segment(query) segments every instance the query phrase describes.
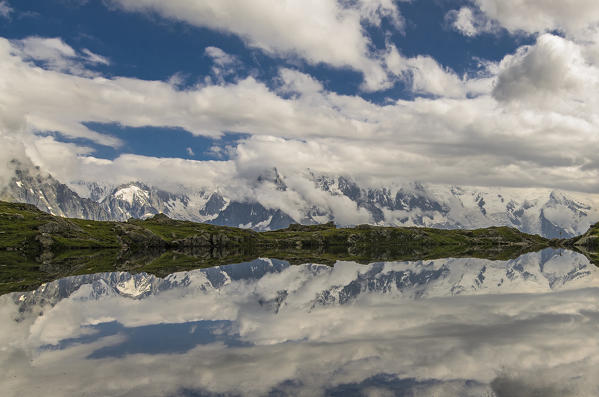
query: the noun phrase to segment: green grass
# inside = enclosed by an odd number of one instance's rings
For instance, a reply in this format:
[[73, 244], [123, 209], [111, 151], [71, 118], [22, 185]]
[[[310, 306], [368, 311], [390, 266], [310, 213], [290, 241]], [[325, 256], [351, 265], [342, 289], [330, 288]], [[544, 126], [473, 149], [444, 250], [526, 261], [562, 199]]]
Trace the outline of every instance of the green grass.
[[[80, 227], [74, 239], [77, 239], [81, 248], [88, 247], [119, 247], [120, 243], [115, 233], [115, 222], [109, 222], [93, 221], [78, 219], [69, 219], [70, 222]], [[75, 243], [71, 243], [64, 241], [60, 241], [66, 246], [71, 246], [78, 245]]]
[[[541, 249], [555, 243], [539, 236], [524, 234], [513, 228], [499, 227], [471, 230], [451, 230], [411, 227], [379, 227], [364, 225], [348, 228], [336, 228], [330, 224], [310, 226], [292, 225], [287, 229], [260, 233], [245, 229], [174, 220], [162, 215], [145, 220], [130, 220], [126, 222], [104, 222], [56, 217], [40, 211], [29, 205], [0, 202], [0, 292], [30, 289], [44, 282], [70, 275], [121, 270], [133, 272], [145, 271], [162, 276], [177, 271], [247, 261], [260, 257], [269, 257], [287, 260], [293, 263], [312, 262], [331, 264], [338, 260], [350, 260], [362, 263], [375, 261], [431, 259], [450, 257], [474, 257], [494, 259], [509, 259], [528, 251]], [[594, 233], [599, 235], [599, 225], [595, 225]]]
[[52, 219], [51, 215], [43, 213], [32, 206], [21, 204], [11, 204], [0, 201], [0, 250], [20, 248], [24, 244], [31, 243], [38, 233], [38, 227]]
[[127, 223], [147, 229], [168, 243], [179, 240], [202, 235], [206, 236], [222, 234], [226, 236], [230, 239], [236, 241], [251, 241], [257, 239], [257, 233], [251, 230], [200, 223], [188, 221], [181, 221], [169, 219], [165, 217], [158, 216], [144, 220], [131, 219]]

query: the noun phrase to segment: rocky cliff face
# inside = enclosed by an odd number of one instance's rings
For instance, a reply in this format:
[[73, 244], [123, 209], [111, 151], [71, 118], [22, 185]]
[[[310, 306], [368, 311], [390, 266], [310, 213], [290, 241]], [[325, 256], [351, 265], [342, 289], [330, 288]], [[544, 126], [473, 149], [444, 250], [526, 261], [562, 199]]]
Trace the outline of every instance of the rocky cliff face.
[[253, 199], [240, 199], [235, 197], [236, 191], [228, 192], [226, 187], [189, 191], [170, 192], [138, 182], [115, 186], [79, 182], [71, 183], [72, 189], [35, 169], [17, 171], [11, 182], [3, 191], [3, 196], [19, 201], [30, 203], [45, 211], [58, 215], [101, 220], [125, 220], [131, 218], [146, 218], [161, 212], [172, 218], [262, 230], [282, 229], [292, 223], [317, 224], [332, 221], [342, 226], [367, 223], [380, 225], [470, 229], [494, 226], [514, 227], [524, 232], [551, 238], [567, 238], [584, 233], [591, 225], [599, 220], [599, 208], [591, 202], [583, 202], [558, 191], [535, 191], [431, 185], [416, 183], [392, 184], [388, 186], [363, 186], [347, 176], [320, 175], [310, 171], [301, 176], [301, 186], [293, 183], [276, 169], [266, 172], [246, 187]]
[[113, 218], [103, 205], [90, 199], [82, 198], [66, 185], [59, 182], [50, 175], [45, 174], [36, 168], [26, 168], [24, 169], [17, 169], [14, 176], [6, 187], [2, 191], [1, 196], [12, 201], [21, 202], [32, 204], [41, 210], [57, 216], [70, 217], [98, 220], [112, 220]]
[[256, 229], [257, 230], [274, 230], [284, 228], [295, 222], [295, 220], [279, 209], [268, 209], [259, 203], [248, 203], [232, 202], [219, 212], [218, 216], [208, 222], [222, 226], [236, 226]]

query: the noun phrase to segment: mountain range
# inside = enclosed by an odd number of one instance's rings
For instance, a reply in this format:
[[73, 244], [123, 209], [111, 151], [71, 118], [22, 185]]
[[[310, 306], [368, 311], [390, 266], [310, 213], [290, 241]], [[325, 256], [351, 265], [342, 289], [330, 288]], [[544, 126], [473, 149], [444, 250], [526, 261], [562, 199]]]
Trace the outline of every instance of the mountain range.
[[29, 203], [54, 215], [87, 219], [124, 221], [130, 218], [145, 218], [161, 213], [176, 219], [263, 230], [272, 230], [284, 228], [293, 223], [314, 224], [332, 221], [341, 226], [346, 226], [366, 223], [378, 225], [469, 229], [493, 226], [510, 226], [525, 232], [551, 238], [567, 238], [584, 233], [591, 225], [599, 220], [599, 206], [589, 200], [558, 191], [435, 185], [412, 182], [391, 184], [387, 186], [365, 186], [347, 176], [317, 174], [310, 170], [299, 176], [287, 177], [275, 169], [268, 169], [244, 188], [246, 193], [243, 197], [225, 186], [191, 190], [182, 188], [177, 191], [168, 191], [136, 181], [115, 186], [96, 182], [73, 181], [65, 184], [36, 167], [16, 165], [14, 175], [0, 191], [0, 199]]

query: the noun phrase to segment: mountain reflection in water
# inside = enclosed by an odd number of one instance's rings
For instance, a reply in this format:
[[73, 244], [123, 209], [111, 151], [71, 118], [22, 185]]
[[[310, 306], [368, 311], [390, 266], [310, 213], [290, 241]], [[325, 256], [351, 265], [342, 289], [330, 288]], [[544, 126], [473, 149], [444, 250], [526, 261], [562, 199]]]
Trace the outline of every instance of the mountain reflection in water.
[[350, 395], [381, 396], [599, 396], [599, 269], [578, 253], [548, 249], [507, 261], [460, 258], [407, 262], [385, 262], [362, 265], [351, 262], [337, 262], [333, 267], [314, 264], [294, 265], [274, 259], [260, 259], [251, 262], [177, 273], [161, 278], [149, 274], [107, 273], [70, 277], [49, 283], [32, 292], [0, 296], [0, 385], [5, 396], [126, 395], [162, 396], [265, 395], [345, 396]]

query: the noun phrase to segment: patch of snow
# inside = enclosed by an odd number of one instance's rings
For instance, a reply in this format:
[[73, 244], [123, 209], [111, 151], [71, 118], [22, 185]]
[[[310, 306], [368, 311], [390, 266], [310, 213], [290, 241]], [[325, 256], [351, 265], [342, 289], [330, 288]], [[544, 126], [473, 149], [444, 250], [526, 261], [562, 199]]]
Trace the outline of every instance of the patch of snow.
[[148, 193], [144, 190], [138, 187], [133, 185], [134, 186], [125, 187], [118, 190], [114, 195], [118, 200], [124, 201], [132, 205], [135, 199], [140, 197], [146, 200], [149, 198]]
[[137, 297], [147, 292], [151, 291], [151, 284], [143, 281], [147, 280], [141, 280], [142, 282], [138, 283], [134, 277], [130, 277], [129, 279], [118, 283], [116, 286], [116, 290], [118, 290], [120, 294], [132, 297]]
[[256, 224], [254, 227], [256, 229], [260, 230], [264, 230], [268, 229], [273, 217], [272, 215], [265, 220]]

